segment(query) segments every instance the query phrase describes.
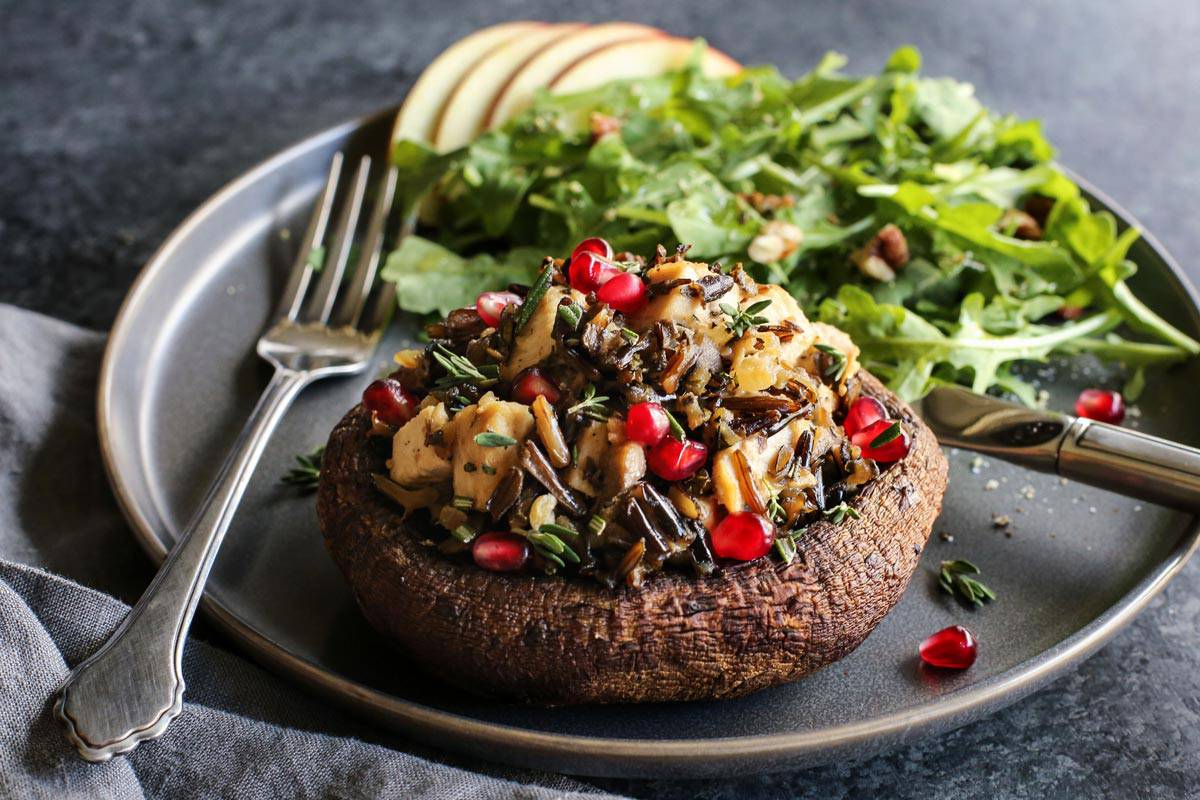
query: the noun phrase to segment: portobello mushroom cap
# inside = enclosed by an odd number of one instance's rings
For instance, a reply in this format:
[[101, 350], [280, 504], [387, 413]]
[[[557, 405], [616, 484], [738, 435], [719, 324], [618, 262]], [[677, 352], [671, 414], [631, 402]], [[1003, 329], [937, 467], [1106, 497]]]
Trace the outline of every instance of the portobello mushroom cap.
[[639, 588], [607, 588], [588, 579], [487, 572], [469, 561], [444, 557], [405, 522], [398, 508], [372, 485], [371, 473], [384, 472], [383, 458], [368, 442], [369, 414], [358, 405], [333, 430], [323, 460], [317, 509], [327, 548], [345, 576], [368, 621], [425, 670], [473, 692], [548, 705], [676, 701], [736, 697], [801, 678], [853, 652], [898, 601], [907, 586], [941, 506], [948, 466], [931, 431], [873, 376], [860, 371], [862, 391], [877, 398], [913, 433], [910, 453], [871, 481], [852, 501], [861, 516], [836, 524], [819, 520], [798, 540], [796, 560], [786, 566], [773, 557], [724, 567], [706, 578], [665, 571], [653, 575]]

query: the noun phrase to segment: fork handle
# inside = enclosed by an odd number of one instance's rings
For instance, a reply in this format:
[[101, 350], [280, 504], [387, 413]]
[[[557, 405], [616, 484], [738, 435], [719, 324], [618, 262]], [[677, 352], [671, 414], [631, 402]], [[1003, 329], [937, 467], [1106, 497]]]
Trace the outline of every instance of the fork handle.
[[72, 671], [62, 686], [55, 709], [67, 728], [67, 735], [83, 758], [102, 762], [114, 755], [130, 751], [141, 741], [158, 737], [181, 711], [183, 691], [182, 656], [186, 635], [217, 552], [271, 433], [309, 378], [305, 373], [278, 368], [228, 455], [205, 498], [151, 583], [116, 631], [98, 651]]

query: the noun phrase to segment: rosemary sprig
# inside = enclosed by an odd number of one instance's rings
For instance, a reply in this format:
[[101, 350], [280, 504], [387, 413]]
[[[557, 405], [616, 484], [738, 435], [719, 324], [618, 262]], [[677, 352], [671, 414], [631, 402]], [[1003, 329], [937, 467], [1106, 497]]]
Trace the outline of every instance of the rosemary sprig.
[[438, 379], [436, 385], [441, 389], [465, 383], [486, 387], [495, 384], [499, 377], [499, 365], [493, 364], [477, 366], [468, 359], [450, 350], [438, 342], [432, 350], [433, 359], [445, 370], [446, 375]]
[[517, 440], [506, 435], [489, 431], [478, 433], [474, 438], [474, 442], [478, 445], [484, 447], [508, 447], [517, 444]]
[[597, 395], [595, 386], [590, 384], [583, 391], [581, 401], [567, 409], [568, 415], [578, 412], [594, 420], [601, 421], [606, 421], [610, 413], [603, 404], [611, 398], [607, 396]]
[[823, 512], [824, 516], [834, 524], [840, 524], [848, 517], [854, 519], [858, 519], [862, 516], [859, 511], [843, 501], [843, 502], [832, 508], [827, 509]]
[[878, 435], [869, 443], [868, 447], [873, 449], [881, 447], [893, 441], [901, 436], [902, 430], [900, 422], [896, 421]]
[[639, 341], [640, 337], [637, 332], [627, 327], [623, 327], [621, 330], [621, 334], [625, 339], [631, 343], [635, 343]]
[[847, 358], [844, 352], [837, 348], [823, 343], [815, 343], [815, 348], [827, 356], [827, 363], [822, 372], [823, 377], [835, 382], [839, 381], [844, 377], [847, 367]]
[[988, 587], [978, 580], [969, 576], [981, 574], [979, 568], [971, 562], [964, 560], [941, 561], [938, 583], [942, 590], [957, 597], [961, 602], [978, 607], [989, 601], [996, 599], [996, 594]]
[[745, 334], [750, 328], [767, 323], [768, 319], [759, 313], [771, 305], [772, 301], [768, 299], [755, 302], [745, 308], [740, 310], [727, 303], [720, 303], [719, 307], [730, 319], [726, 326], [734, 337], [739, 337]]
[[541, 271], [529, 290], [517, 314], [514, 330], [518, 333], [527, 325], [550, 286], [555, 268], [552, 260], [548, 258]]
[[669, 426], [669, 435], [680, 441], [684, 440], [686, 436], [686, 431], [682, 425], [670, 411], [663, 407], [663, 410], [667, 417]]
[[319, 480], [322, 460], [324, 455], [325, 447], [321, 446], [306, 454], [299, 454], [294, 457], [298, 465], [293, 467], [280, 479], [283, 483], [295, 486], [304, 491], [312, 491], [317, 487]]

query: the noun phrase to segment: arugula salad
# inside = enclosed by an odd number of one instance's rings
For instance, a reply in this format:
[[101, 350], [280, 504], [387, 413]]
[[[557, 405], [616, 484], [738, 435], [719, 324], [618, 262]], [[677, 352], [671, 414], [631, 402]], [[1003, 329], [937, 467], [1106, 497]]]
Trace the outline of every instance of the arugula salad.
[[[997, 388], [1034, 405], [1036, 391], [1013, 370], [1017, 362], [1084, 352], [1127, 366], [1135, 396], [1146, 367], [1176, 362], [1200, 353], [1200, 345], [1143, 304], [1126, 283], [1137, 267], [1126, 257], [1139, 232], [1119, 229], [1111, 213], [1092, 210], [1078, 187], [1058, 166], [1038, 122], [995, 114], [982, 106], [968, 83], [919, 76], [920, 53], [906, 46], [891, 55], [881, 75], [847, 77], [842, 56], [830, 53], [809, 73], [790, 81], [769, 66], [749, 68], [730, 78], [707, 78], [695, 66], [652, 79], [614, 83], [565, 97], [542, 93], [527, 112], [454, 152], [439, 154], [414, 141], [399, 141], [392, 150], [403, 203], [420, 211], [421, 225], [389, 257], [382, 275], [396, 285], [399, 306], [410, 313], [443, 315], [473, 302], [480, 291], [532, 280], [545, 254], [564, 254], [580, 239], [602, 236], [618, 251], [651, 254], [657, 245], [689, 244], [688, 258], [743, 265], [755, 278], [785, 285], [810, 317], [841, 327], [863, 349], [862, 363], [906, 399], [916, 398], [937, 382], [961, 382], [979, 391]], [[888, 257], [901, 244], [904, 258]]]

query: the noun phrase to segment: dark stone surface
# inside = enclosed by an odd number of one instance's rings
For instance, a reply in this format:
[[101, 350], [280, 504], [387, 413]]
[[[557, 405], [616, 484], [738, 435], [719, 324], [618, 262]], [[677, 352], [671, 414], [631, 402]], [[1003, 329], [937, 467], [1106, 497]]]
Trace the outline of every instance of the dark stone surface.
[[[1127, 4], [1085, 2], [973, 3], [639, 3], [395, 2], [292, 4], [255, 0], [230, 3], [101, 2], [62, 4], [9, 0], [0, 17], [0, 299], [95, 328], [106, 328], [142, 263], [189, 210], [237, 174], [296, 138], [397, 101], [420, 68], [450, 40], [483, 24], [504, 18], [626, 18], [658, 24], [678, 33], [702, 35], [743, 61], [772, 61], [791, 74], [807, 68], [827, 48], [848, 53], [853, 70], [875, 70], [893, 47], [907, 41], [922, 47], [927, 70], [975, 82], [985, 103], [1044, 121], [1064, 160], [1130, 209], [1187, 265], [1200, 251], [1200, 152], [1194, 134], [1200, 127], [1200, 6], [1165, 0]], [[605, 787], [645, 797], [911, 797], [915, 798], [1184, 797], [1200, 794], [1200, 566], [1193, 564], [1131, 628], [1071, 676], [988, 721], [869, 761], [724, 783], [604, 782]]]

